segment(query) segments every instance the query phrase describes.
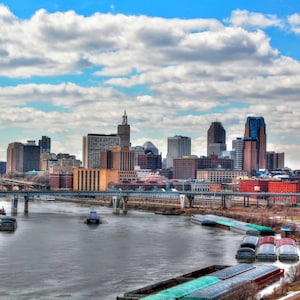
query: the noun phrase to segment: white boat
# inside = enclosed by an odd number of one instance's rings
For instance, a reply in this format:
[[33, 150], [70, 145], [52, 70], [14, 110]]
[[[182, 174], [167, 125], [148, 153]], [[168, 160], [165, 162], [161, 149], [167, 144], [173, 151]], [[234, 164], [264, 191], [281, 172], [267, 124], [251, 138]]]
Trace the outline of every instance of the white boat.
[[100, 223], [100, 218], [98, 214], [95, 210], [91, 210], [88, 215], [88, 216], [86, 220], [86, 224], [100, 224], [101, 222]]

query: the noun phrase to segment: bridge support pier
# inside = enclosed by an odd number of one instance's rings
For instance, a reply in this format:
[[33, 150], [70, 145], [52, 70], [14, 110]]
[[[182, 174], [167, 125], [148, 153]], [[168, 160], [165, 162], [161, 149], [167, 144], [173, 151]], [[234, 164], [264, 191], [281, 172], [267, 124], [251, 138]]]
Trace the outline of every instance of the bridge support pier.
[[27, 214], [28, 214], [28, 208], [29, 196], [24, 196], [24, 213]]
[[18, 196], [15, 195], [13, 199], [11, 201], [11, 214], [13, 215], [17, 215], [18, 209]]
[[193, 208], [194, 206], [194, 196], [192, 195], [188, 195], [190, 196], [187, 196], [189, 203], [189, 208]]
[[127, 207], [128, 209], [127, 203], [129, 199], [128, 200], [128, 196], [121, 196], [122, 210], [123, 214], [127, 214]]
[[119, 214], [120, 212], [120, 198], [117, 196], [113, 196], [112, 200], [113, 208], [113, 214]]
[[179, 196], [181, 210], [182, 209], [185, 207], [185, 203], [186, 195], [185, 194], [180, 194]]

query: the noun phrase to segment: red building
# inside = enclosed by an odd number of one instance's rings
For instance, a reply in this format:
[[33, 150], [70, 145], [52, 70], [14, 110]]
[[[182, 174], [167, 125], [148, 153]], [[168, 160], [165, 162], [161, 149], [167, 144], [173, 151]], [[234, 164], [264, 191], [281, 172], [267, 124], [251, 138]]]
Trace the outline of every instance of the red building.
[[[240, 180], [240, 192], [260, 192], [279, 193], [277, 194], [284, 193], [300, 193], [300, 181], [291, 181], [269, 180]], [[294, 203], [300, 201], [300, 199], [297, 199], [297, 196], [278, 196], [270, 198], [276, 202], [283, 202]]]
[[[270, 193], [300, 193], [300, 182], [298, 181], [269, 181], [269, 185], [268, 190]], [[277, 195], [276, 200], [273, 196], [273, 199], [277, 201], [290, 202], [294, 203], [298, 200], [296, 196], [282, 197], [278, 197]]]
[[268, 185], [269, 181], [265, 180], [241, 180], [240, 183], [240, 189], [239, 187], [240, 192], [268, 192]]

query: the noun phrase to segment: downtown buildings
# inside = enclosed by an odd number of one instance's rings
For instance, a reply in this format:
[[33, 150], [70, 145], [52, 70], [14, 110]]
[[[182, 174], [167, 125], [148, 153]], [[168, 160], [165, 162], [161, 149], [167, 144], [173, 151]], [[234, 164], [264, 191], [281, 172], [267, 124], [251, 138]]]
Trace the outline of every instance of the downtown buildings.
[[[110, 134], [88, 134], [82, 138], [83, 164], [73, 156], [66, 154], [53, 155], [50, 151], [50, 138], [43, 136], [38, 145], [40, 156], [40, 164], [39, 169], [49, 173], [51, 186], [57, 189], [62, 188], [72, 188], [82, 190], [106, 190], [111, 182], [136, 182], [149, 179], [154, 182], [158, 178], [165, 180], [209, 180], [213, 178], [219, 182], [227, 182], [236, 177], [243, 177], [256, 175], [258, 170], [284, 168], [284, 154], [266, 150], [266, 126], [263, 117], [248, 117], [245, 124], [244, 138], [239, 137], [232, 141], [232, 150], [228, 151], [226, 145], [226, 131], [221, 122], [212, 122], [207, 132], [207, 156], [191, 155], [191, 137], [178, 135], [168, 138], [168, 145], [166, 161], [166, 166], [162, 167], [162, 158], [157, 148], [149, 141], [145, 142], [143, 146], [131, 147], [130, 134], [130, 127], [125, 110], [121, 122], [117, 127], [116, 133]], [[34, 151], [24, 151], [24, 147], [34, 146], [32, 141], [26, 146], [20, 143], [13, 143], [9, 145], [7, 158], [9, 170], [22, 170], [18, 163], [25, 170], [34, 168], [28, 166], [24, 167], [23, 158]], [[73, 176], [73, 185], [70, 184], [70, 176]], [[12, 157], [20, 157], [13, 161]], [[147, 175], [153, 172], [152, 177]], [[31, 158], [26, 162], [30, 163]]]

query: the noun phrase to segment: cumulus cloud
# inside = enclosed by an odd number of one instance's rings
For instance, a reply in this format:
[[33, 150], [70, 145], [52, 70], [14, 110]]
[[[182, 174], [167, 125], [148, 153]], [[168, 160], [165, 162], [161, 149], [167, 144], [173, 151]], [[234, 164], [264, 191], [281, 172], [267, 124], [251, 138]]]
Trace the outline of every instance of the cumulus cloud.
[[[7, 7], [0, 4], [0, 76], [10, 82], [19, 82], [0, 86], [0, 108], [6, 113], [0, 115], [0, 129], [4, 136], [11, 135], [3, 140], [7, 144], [13, 135], [17, 140], [29, 135], [50, 135], [61, 152], [81, 153], [82, 140], [73, 138], [92, 133], [115, 133], [125, 108], [132, 131], [132, 144], [140, 143], [141, 139], [150, 140], [166, 155], [167, 137], [176, 134], [192, 136], [193, 154], [206, 155], [206, 134], [211, 122], [217, 119], [223, 122], [229, 140], [243, 135], [244, 123], [248, 115], [263, 115], [267, 123], [269, 146], [280, 140], [279, 146], [290, 145], [291, 152], [285, 156], [291, 158], [300, 148], [299, 142], [293, 137], [297, 136], [300, 116], [299, 98], [300, 90], [300, 62], [290, 57], [285, 57], [270, 45], [270, 38], [263, 28], [282, 26], [282, 21], [275, 16], [236, 10], [228, 20], [230, 25], [226, 25], [215, 19], [169, 19], [141, 16], [128, 16], [121, 14], [106, 14], [96, 13], [90, 16], [82, 16], [73, 11], [50, 13], [44, 10], [37, 11], [31, 18], [22, 20], [13, 15]], [[299, 15], [293, 15], [288, 19], [295, 30], [299, 24]], [[75, 76], [77, 80], [66, 79], [69, 75]], [[228, 140], [229, 149], [232, 141]], [[16, 128], [23, 129], [16, 132]]]
[[288, 21], [291, 27], [291, 29], [294, 33], [299, 34], [300, 34], [300, 14], [296, 13], [297, 14], [294, 14], [288, 17]]
[[231, 23], [233, 26], [247, 28], [259, 28], [274, 27], [272, 26], [279, 27], [283, 27], [283, 21], [279, 19], [276, 15], [270, 15], [272, 14], [265, 15], [261, 13], [251, 12], [250, 12], [246, 10], [239, 10], [239, 9], [232, 12], [231, 16], [227, 21]]

